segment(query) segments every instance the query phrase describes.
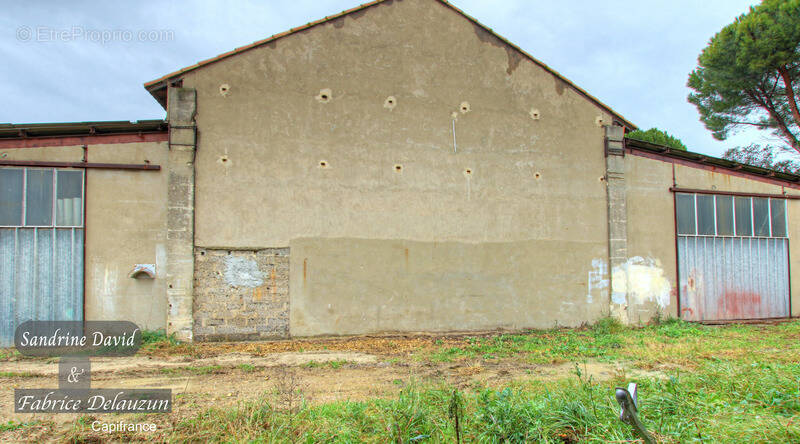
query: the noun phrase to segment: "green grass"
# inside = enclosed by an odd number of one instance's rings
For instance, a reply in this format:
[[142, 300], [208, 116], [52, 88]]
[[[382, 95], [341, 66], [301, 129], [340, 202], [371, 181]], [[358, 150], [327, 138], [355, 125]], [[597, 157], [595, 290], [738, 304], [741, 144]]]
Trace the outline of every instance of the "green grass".
[[142, 330], [141, 335], [142, 342], [141, 343], [142, 347], [148, 346], [154, 344], [159, 344], [178, 345], [179, 341], [175, 337], [174, 333], [169, 335], [166, 334], [165, 330], [161, 329], [157, 330]]
[[[519, 442], [624, 442], [637, 439], [628, 425], [621, 423], [613, 389], [633, 381], [639, 384], [640, 419], [660, 442], [674, 443], [693, 442], [800, 442], [800, 321], [767, 326], [752, 325], [706, 326], [671, 320], [639, 328], [626, 328], [611, 320], [602, 320], [590, 328], [560, 329], [457, 339], [443, 339], [412, 354], [411, 359], [439, 361], [509, 359], [537, 363], [576, 363], [573, 375], [552, 381], [533, 378], [497, 386], [467, 385], [452, 386], [444, 382], [410, 383], [395, 381], [400, 393], [388, 399], [373, 398], [366, 401], [344, 401], [315, 405], [301, 404], [298, 410], [289, 411], [278, 408], [269, 394], [231, 407], [211, 408], [175, 420], [172, 426], [160, 429], [159, 435], [145, 438], [174, 442], [296, 442], [367, 443], [456, 442], [455, 412], [459, 419], [462, 442], [514, 443]], [[619, 362], [629, 369], [657, 370], [632, 379], [620, 373], [600, 382], [583, 374], [581, 362]], [[93, 436], [86, 426], [77, 424], [73, 437]], [[310, 362], [305, 367], [316, 368], [335, 364]]]
[[346, 360], [335, 360], [319, 362], [312, 360], [304, 364], [304, 367], [309, 368], [315, 368], [328, 367], [333, 369], [337, 369], [350, 362]]
[[7, 361], [13, 359], [11, 358], [22, 356], [16, 349], [12, 348], [6, 348], [4, 349], [0, 349], [0, 361]]
[[[507, 334], [490, 337], [472, 337], [455, 346], [443, 344], [423, 353], [417, 353], [415, 359], [438, 362], [449, 362], [464, 359], [519, 358], [535, 364], [559, 363], [588, 359], [604, 362], [626, 361], [641, 368], [653, 368], [667, 360], [688, 367], [695, 367], [711, 359], [722, 357], [732, 358], [752, 354], [779, 362], [795, 362], [800, 359], [800, 341], [787, 341], [789, 337], [800, 338], [800, 323], [794, 322], [767, 327], [752, 325], [739, 325], [723, 327], [702, 325], [673, 320], [639, 328], [625, 328], [615, 321], [605, 319], [589, 328], [532, 331], [521, 334]], [[760, 334], [766, 329], [770, 334]]]
[[29, 378], [42, 376], [43, 375], [35, 373], [29, 372], [18, 372], [0, 371], [0, 377], [5, 378]]
[[186, 366], [162, 368], [161, 367], [160, 372], [168, 375], [185, 374], [201, 375], [218, 373], [222, 373], [225, 369], [219, 365], [211, 365], [209, 366]]
[[240, 370], [241, 370], [245, 372], [251, 372], [255, 371], [255, 367], [253, 365], [245, 363], [243, 363], [237, 366]]
[[[660, 442], [799, 442], [800, 431], [800, 364], [774, 364], [754, 363], [746, 365], [719, 362], [706, 364], [695, 372], [676, 372], [664, 378], [647, 378], [639, 380], [641, 420]], [[193, 417], [181, 421], [159, 438], [170, 441], [255, 442], [381, 442], [455, 442], [453, 398], [454, 388], [446, 385], [420, 386], [413, 384], [391, 399], [375, 399], [364, 402], [338, 402], [315, 406], [304, 405], [296, 412], [276, 410], [265, 398], [224, 409], [211, 408]], [[457, 393], [463, 442], [543, 442], [548, 443], [626, 441], [636, 439], [630, 428], [618, 420], [618, 407], [613, 397], [614, 387], [628, 382], [621, 380], [594, 382], [577, 372], [573, 377], [555, 382], [536, 381], [514, 384], [497, 389], [482, 387]]]
[[22, 423], [14, 421], [9, 421], [5, 423], [0, 423], [0, 432], [13, 431], [25, 428], [39, 423], [39, 421], [35, 421], [23, 422]]

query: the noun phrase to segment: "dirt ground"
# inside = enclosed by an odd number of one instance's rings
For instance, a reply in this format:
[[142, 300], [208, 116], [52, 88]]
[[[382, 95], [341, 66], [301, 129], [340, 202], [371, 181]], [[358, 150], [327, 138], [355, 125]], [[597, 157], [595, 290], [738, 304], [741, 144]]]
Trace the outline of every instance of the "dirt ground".
[[[465, 389], [477, 383], [488, 386], [503, 385], [513, 381], [562, 379], [574, 375], [574, 363], [548, 364], [532, 364], [516, 358], [485, 360], [478, 359], [449, 362], [431, 362], [417, 358], [412, 352], [461, 340], [457, 337], [439, 338], [421, 336], [415, 337], [333, 339], [310, 341], [284, 341], [245, 343], [212, 343], [192, 345], [185, 349], [177, 348], [156, 349], [132, 357], [92, 358], [92, 388], [170, 388], [173, 393], [173, 412], [168, 415], [148, 415], [147, 419], [164, 427], [209, 408], [230, 406], [240, 401], [266, 396], [274, 402], [286, 402], [278, 399], [289, 390], [296, 394], [294, 402], [304, 401], [311, 404], [392, 396], [408, 384], [446, 382]], [[0, 425], [8, 422], [53, 421], [52, 427], [67, 428], [78, 415], [17, 414], [13, 412], [13, 388], [57, 388], [57, 360], [22, 360], [0, 362], [0, 406]], [[596, 380], [608, 379], [622, 371], [629, 376], [637, 374], [637, 370], [599, 362], [581, 363], [583, 374]], [[0, 441], [4, 442], [22, 439], [18, 431], [0, 432]], [[126, 419], [124, 415], [98, 415], [98, 419], [110, 422]], [[52, 433], [48, 425], [40, 430], [42, 439]], [[27, 428], [26, 440], [37, 428]]]

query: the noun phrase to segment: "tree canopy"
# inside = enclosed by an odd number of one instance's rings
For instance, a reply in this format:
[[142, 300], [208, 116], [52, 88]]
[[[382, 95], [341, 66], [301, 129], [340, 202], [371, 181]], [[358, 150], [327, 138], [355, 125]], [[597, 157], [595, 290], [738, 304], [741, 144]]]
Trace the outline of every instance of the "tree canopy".
[[751, 144], [747, 146], [732, 148], [725, 151], [722, 158], [746, 164], [752, 165], [776, 171], [794, 174], [800, 174], [800, 165], [796, 155], [797, 153], [786, 148], [776, 147], [768, 145]]
[[723, 140], [734, 130], [744, 127], [753, 127], [772, 132], [793, 149], [800, 152], [800, 112], [797, 107], [800, 94], [800, 0], [763, 0], [761, 4], [750, 8], [749, 12], [740, 16], [714, 36], [698, 58], [698, 67], [689, 75], [688, 86], [694, 91], [687, 99], [697, 107], [701, 119], [716, 139]]
[[665, 131], [655, 128], [651, 128], [645, 131], [639, 130], [632, 131], [625, 135], [627, 138], [639, 140], [686, 151], [687, 147], [683, 144], [681, 140], [672, 136]]

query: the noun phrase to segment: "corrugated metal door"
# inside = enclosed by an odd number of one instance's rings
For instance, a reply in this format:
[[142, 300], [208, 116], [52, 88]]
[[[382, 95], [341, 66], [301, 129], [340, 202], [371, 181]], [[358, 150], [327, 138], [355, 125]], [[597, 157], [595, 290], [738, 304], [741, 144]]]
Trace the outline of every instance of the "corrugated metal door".
[[84, 242], [83, 213], [83, 171], [23, 168], [2, 168], [0, 175], [0, 346], [12, 346], [15, 327], [28, 320], [83, 320], [83, 248]]
[[740, 196], [689, 194], [676, 194], [676, 206], [678, 226], [677, 245], [681, 318], [694, 321], [734, 320], [789, 317], [789, 241], [786, 235], [786, 200], [782, 199]]

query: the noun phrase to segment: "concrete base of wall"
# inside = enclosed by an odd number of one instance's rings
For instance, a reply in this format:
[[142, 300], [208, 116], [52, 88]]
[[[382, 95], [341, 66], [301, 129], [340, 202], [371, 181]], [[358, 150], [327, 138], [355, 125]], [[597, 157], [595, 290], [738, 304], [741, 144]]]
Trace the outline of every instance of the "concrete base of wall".
[[607, 252], [605, 241], [559, 241], [537, 240], [475, 243], [337, 238], [293, 239], [291, 246], [291, 333], [293, 337], [401, 332], [441, 332], [502, 329], [515, 330], [561, 326], [577, 326], [588, 323], [608, 314], [608, 278], [603, 259]]
[[285, 338], [289, 336], [289, 248], [278, 248], [258, 250], [228, 250], [195, 248], [194, 315], [194, 339], [199, 341], [256, 340], [274, 338]]

